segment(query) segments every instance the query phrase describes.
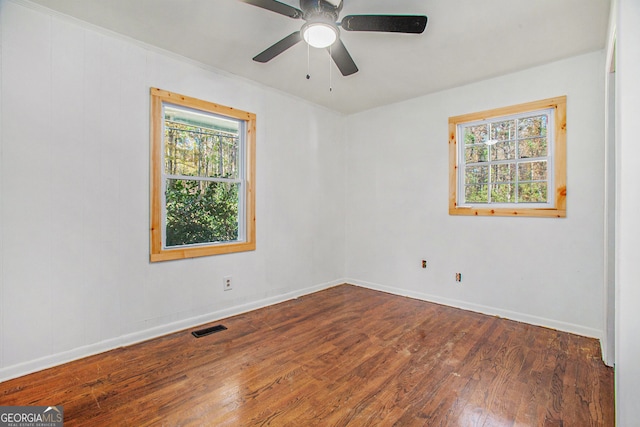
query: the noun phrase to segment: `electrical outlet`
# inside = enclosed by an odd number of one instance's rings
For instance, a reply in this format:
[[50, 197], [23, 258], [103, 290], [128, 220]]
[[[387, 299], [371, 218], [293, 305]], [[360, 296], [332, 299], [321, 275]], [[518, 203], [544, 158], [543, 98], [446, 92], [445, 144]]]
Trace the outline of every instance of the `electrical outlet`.
[[223, 287], [224, 291], [232, 290], [233, 289], [232, 276], [224, 276], [223, 279]]
[[456, 278], [456, 282], [461, 282], [461, 273], [456, 273], [455, 280]]

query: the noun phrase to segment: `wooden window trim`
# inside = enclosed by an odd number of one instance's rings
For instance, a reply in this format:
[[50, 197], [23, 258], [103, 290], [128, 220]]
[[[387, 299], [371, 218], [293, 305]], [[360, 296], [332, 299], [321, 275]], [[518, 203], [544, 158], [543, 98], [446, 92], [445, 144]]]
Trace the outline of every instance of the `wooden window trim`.
[[[156, 88], [150, 88], [151, 116], [150, 136], [151, 140], [151, 196], [150, 261], [154, 262], [198, 257], [255, 250], [256, 246], [255, 213], [255, 170], [256, 118], [255, 114], [205, 101]], [[163, 248], [162, 241], [162, 217], [163, 213], [162, 198], [162, 140], [163, 136], [162, 127], [162, 106], [163, 102], [191, 108], [238, 119], [244, 121], [246, 125], [245, 168], [245, 240], [241, 242], [219, 243], [189, 247]]]
[[[475, 216], [508, 216], [547, 217], [566, 218], [566, 95], [522, 104], [451, 117], [449, 119], [449, 185], [450, 189], [449, 196], [449, 215]], [[486, 120], [494, 118], [549, 108], [554, 108], [554, 131], [555, 135], [554, 146], [554, 186], [551, 190], [555, 196], [554, 208], [528, 208], [516, 205], [512, 207], [470, 207], [461, 207], [457, 205], [458, 177], [458, 161], [457, 130], [458, 124], [481, 120]]]

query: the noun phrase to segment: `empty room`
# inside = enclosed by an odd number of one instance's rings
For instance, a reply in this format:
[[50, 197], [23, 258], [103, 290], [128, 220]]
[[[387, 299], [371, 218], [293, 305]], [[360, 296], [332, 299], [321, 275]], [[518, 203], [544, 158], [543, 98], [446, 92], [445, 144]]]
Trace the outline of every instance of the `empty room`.
[[640, 251], [640, 169], [634, 162], [640, 155], [636, 126], [640, 111], [640, 4], [637, 0], [281, 0], [0, 0], [0, 425], [371, 426], [638, 426], [640, 394]]

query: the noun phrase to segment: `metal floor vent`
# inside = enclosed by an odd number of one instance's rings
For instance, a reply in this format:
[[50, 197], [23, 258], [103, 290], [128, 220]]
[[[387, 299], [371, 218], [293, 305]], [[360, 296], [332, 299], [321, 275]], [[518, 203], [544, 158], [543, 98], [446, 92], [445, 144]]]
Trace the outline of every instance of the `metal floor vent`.
[[222, 325], [217, 325], [215, 326], [195, 331], [192, 332], [192, 335], [197, 338], [198, 338], [212, 334], [218, 332], [225, 330], [228, 328]]

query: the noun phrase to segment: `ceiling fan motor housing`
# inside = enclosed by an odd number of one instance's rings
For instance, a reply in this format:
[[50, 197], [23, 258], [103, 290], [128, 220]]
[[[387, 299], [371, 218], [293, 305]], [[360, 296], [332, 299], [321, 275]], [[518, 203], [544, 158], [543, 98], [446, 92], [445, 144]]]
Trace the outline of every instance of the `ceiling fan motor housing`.
[[318, 22], [326, 22], [334, 25], [343, 6], [342, 2], [337, 6], [323, 0], [300, 0], [300, 7], [304, 13], [303, 19], [307, 21]]

